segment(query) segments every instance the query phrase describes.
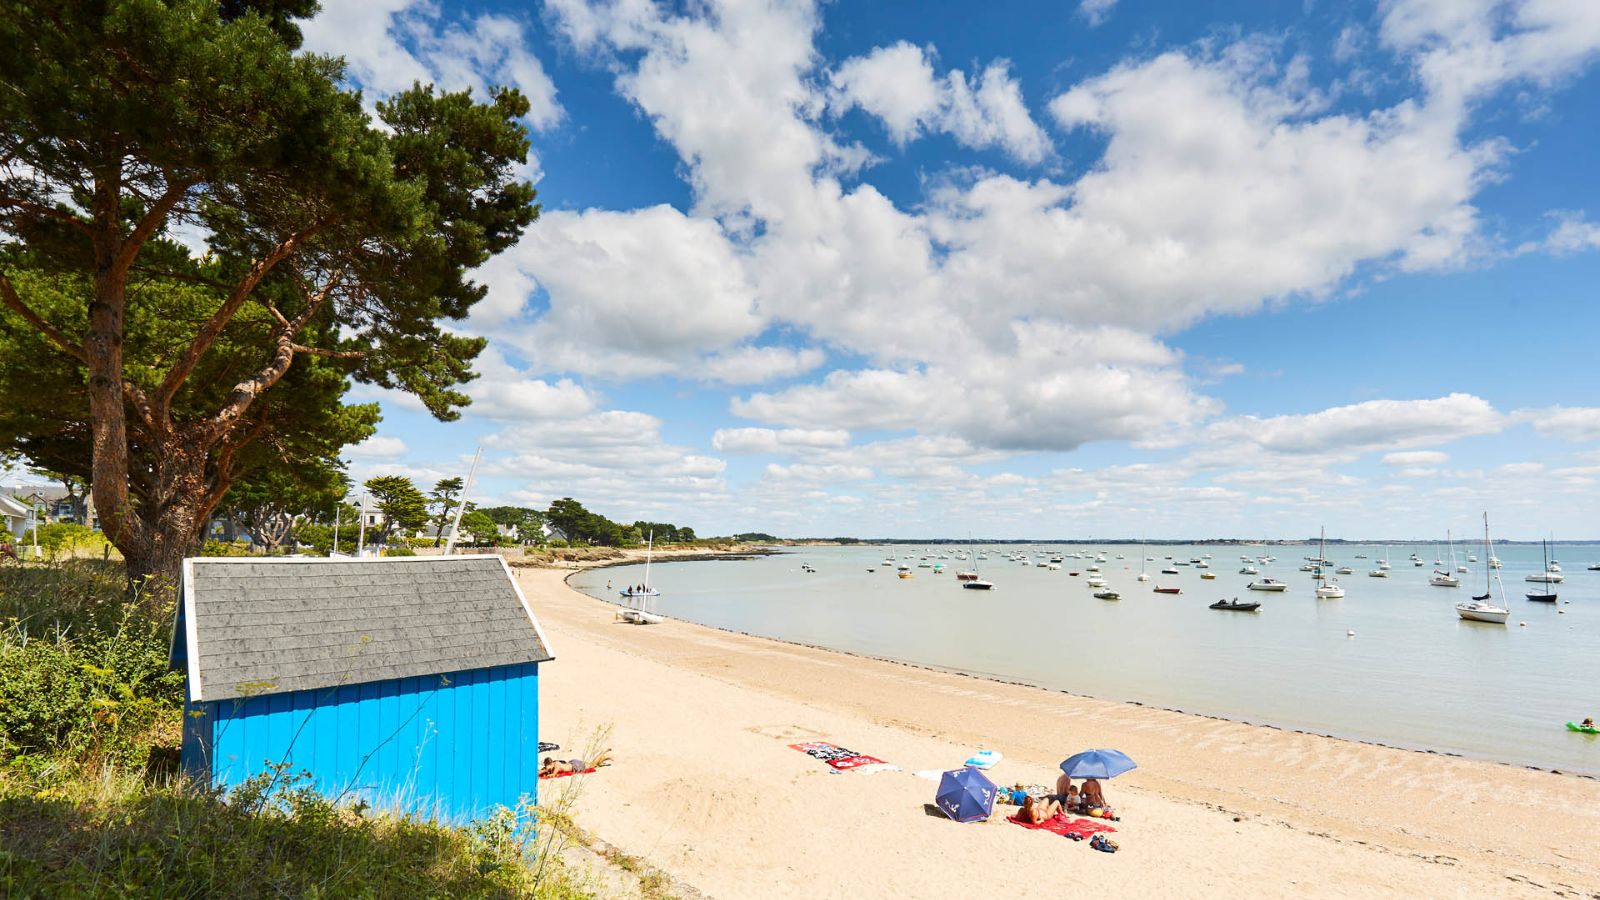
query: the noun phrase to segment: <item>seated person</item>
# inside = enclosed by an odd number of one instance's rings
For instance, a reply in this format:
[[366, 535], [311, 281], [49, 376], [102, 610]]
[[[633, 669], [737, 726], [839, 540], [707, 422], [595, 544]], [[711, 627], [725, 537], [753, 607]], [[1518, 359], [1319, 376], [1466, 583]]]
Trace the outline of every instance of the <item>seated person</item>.
[[1588, 728], [1596, 728], [1593, 717], [1586, 717], [1581, 724], [1581, 727]]
[[1107, 807], [1100, 784], [1095, 778], [1088, 778], [1083, 783], [1079, 795], [1080, 804], [1085, 810], [1093, 808], [1102, 808]]
[[1018, 820], [1030, 824], [1039, 824], [1052, 818], [1064, 811], [1060, 803], [1052, 797], [1036, 798], [1029, 796], [1025, 800], [1017, 815]]
[[538, 772], [540, 778], [556, 775], [564, 775], [578, 773], [603, 766], [610, 765], [612, 761], [609, 749], [603, 751], [591, 762], [577, 757], [570, 760], [559, 760], [552, 757], [546, 757]]
[[1070, 795], [1075, 797], [1077, 790], [1073, 784], [1070, 776], [1063, 774], [1057, 778], [1056, 785], [1056, 789], [1055, 796], [1065, 802], [1065, 798]]

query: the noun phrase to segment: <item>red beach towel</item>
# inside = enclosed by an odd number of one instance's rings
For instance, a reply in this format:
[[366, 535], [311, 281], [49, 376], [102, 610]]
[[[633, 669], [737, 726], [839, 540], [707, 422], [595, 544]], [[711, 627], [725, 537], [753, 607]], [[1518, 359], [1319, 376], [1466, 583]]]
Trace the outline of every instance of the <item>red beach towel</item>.
[[1116, 832], [1115, 828], [1102, 822], [1085, 819], [1072, 819], [1062, 816], [1057, 816], [1040, 823], [1028, 823], [1014, 816], [1008, 817], [1008, 821], [1026, 828], [1036, 830], [1045, 830], [1058, 835], [1085, 839], [1097, 833]]
[[834, 769], [843, 771], [873, 765], [885, 765], [884, 761], [870, 756], [866, 756], [825, 742], [810, 742], [788, 745], [793, 749], [798, 750], [824, 762]]
[[568, 777], [573, 775], [586, 774], [592, 773], [596, 771], [596, 767], [591, 767], [584, 770], [576, 772], [564, 772], [539, 776], [539, 780]]

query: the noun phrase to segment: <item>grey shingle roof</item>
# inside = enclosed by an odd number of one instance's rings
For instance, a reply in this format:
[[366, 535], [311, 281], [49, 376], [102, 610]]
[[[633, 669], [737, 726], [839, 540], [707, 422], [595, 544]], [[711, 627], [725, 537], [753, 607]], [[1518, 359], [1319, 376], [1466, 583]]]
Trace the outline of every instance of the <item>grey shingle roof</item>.
[[184, 606], [186, 646], [191, 700], [221, 700], [261, 693], [277, 693], [553, 659], [543, 636], [503, 560], [496, 556], [367, 560], [194, 558], [186, 561]]

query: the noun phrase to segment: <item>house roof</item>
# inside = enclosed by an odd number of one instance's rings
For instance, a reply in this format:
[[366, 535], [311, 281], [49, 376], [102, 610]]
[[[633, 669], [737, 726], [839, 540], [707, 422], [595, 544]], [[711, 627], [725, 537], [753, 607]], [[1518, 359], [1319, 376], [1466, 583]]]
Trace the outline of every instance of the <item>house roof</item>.
[[31, 509], [26, 502], [4, 494], [0, 494], [0, 515], [16, 518], [31, 516]]
[[184, 561], [184, 577], [182, 653], [188, 667], [190, 700], [208, 701], [444, 673], [553, 659], [545, 637], [503, 558], [497, 556], [374, 559], [251, 558], [194, 558]]

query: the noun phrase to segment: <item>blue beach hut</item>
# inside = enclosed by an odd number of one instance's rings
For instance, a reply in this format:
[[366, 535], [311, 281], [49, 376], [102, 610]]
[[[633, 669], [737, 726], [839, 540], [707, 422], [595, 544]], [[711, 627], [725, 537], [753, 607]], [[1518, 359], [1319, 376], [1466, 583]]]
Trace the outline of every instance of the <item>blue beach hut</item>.
[[187, 775], [229, 788], [280, 763], [291, 773], [309, 772], [310, 782], [322, 795], [462, 821], [537, 795], [538, 665], [553, 659], [545, 636], [505, 561], [497, 556], [372, 559], [196, 558], [186, 560], [172, 660], [188, 674], [181, 762]]

